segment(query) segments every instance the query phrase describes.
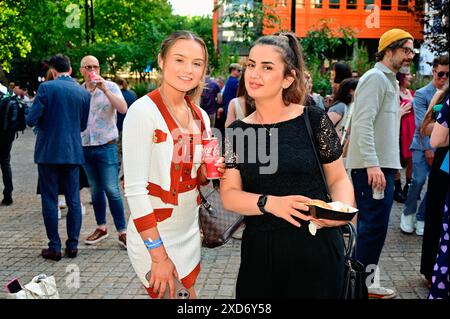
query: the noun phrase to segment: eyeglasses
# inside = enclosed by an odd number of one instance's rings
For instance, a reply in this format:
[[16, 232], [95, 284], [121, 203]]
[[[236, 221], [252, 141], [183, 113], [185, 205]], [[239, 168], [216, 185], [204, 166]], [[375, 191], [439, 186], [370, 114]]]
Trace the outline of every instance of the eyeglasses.
[[440, 71], [442, 72], [438, 72], [437, 75], [440, 79], [441, 78], [445, 76], [444, 75], [448, 78], [449, 76], [449, 72]]
[[97, 70], [101, 67], [97, 65], [87, 65], [82, 67], [86, 69], [86, 70], [90, 70], [95, 69]]
[[406, 55], [410, 55], [414, 56], [415, 54], [414, 49], [412, 49], [408, 47], [401, 47], [401, 48]]

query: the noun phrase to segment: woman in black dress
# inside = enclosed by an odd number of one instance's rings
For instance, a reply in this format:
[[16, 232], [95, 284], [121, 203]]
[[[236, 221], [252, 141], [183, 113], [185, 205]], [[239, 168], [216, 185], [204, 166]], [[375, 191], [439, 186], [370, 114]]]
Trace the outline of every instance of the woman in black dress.
[[[343, 286], [344, 264], [344, 245], [341, 231], [338, 227], [346, 222], [315, 219], [300, 212], [309, 210], [305, 203], [311, 199], [326, 200], [326, 191], [305, 125], [303, 100], [305, 93], [303, 61], [297, 39], [292, 33], [261, 37], [257, 40], [250, 51], [245, 77], [246, 89], [255, 102], [256, 111], [242, 120], [234, 121], [227, 132], [225, 158], [228, 153], [234, 153], [235, 167], [227, 169], [221, 184], [221, 195], [225, 208], [245, 215], [246, 227], [242, 239], [241, 262], [236, 289], [236, 298], [340, 298]], [[342, 149], [332, 123], [323, 111], [311, 106], [308, 111], [320, 159], [333, 201], [338, 200], [354, 206], [353, 188], [344, 168], [341, 157]], [[315, 235], [307, 229], [310, 221], [319, 228]]]

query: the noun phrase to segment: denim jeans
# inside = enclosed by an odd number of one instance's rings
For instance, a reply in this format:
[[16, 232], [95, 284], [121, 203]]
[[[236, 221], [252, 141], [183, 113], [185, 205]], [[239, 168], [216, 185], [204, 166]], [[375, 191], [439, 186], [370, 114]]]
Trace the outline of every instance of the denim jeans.
[[11, 151], [15, 133], [13, 132], [6, 132], [0, 131], [0, 165], [2, 173], [2, 177], [4, 186], [3, 194], [5, 198], [11, 198], [13, 189], [12, 176], [12, 172], [10, 163], [11, 157]]
[[126, 230], [126, 225], [124, 207], [121, 194], [119, 187], [118, 172], [118, 153], [116, 144], [103, 144], [105, 145], [84, 147], [85, 164], [84, 166], [90, 187], [94, 211], [97, 225], [106, 225], [106, 204], [105, 193], [108, 200], [109, 207], [113, 218], [116, 229], [120, 232]]
[[355, 257], [367, 267], [369, 265], [377, 265], [385, 240], [387, 232], [390, 213], [393, 204], [394, 182], [394, 178], [396, 170], [390, 169], [382, 168], [386, 181], [386, 186], [384, 194], [384, 199], [378, 200], [372, 198], [372, 188], [368, 183], [367, 169], [352, 169], [351, 173], [357, 206], [359, 212], [357, 216], [357, 241], [355, 253]]
[[38, 164], [39, 184], [41, 195], [42, 211], [47, 234], [49, 241], [48, 245], [50, 249], [57, 251], [61, 251], [61, 242], [58, 231], [58, 190], [63, 188], [68, 208], [66, 223], [68, 239], [65, 246], [69, 249], [77, 249], [79, 237], [82, 221], [79, 182], [79, 165]]
[[[425, 156], [425, 152], [421, 150], [414, 150], [412, 155], [413, 169], [413, 176], [411, 184], [409, 188], [406, 201], [404, 207], [403, 213], [407, 216], [416, 213], [417, 207], [417, 201], [420, 194], [428, 176], [430, 171], [430, 167], [427, 162]], [[418, 210], [415, 218], [419, 221], [425, 221], [425, 214], [426, 194], [421, 202]]]

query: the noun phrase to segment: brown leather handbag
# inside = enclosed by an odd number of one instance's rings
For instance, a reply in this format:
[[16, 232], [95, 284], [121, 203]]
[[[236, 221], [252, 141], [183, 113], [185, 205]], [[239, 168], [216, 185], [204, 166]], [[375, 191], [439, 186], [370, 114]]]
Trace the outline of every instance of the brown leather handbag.
[[203, 193], [199, 190], [201, 201], [199, 212], [199, 221], [203, 239], [202, 240], [202, 245], [209, 248], [214, 248], [222, 245], [226, 243], [241, 224], [243, 220], [243, 216], [233, 212], [225, 210], [222, 203], [218, 189], [214, 188], [210, 189]]

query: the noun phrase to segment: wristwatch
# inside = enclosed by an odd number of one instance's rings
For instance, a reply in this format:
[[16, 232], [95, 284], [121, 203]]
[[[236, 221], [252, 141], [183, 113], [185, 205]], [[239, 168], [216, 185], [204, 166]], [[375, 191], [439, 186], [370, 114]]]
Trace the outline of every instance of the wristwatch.
[[264, 208], [266, 204], [268, 197], [268, 195], [261, 195], [258, 200], [257, 205], [260, 211], [264, 214], [270, 214], [270, 212], [269, 212]]

